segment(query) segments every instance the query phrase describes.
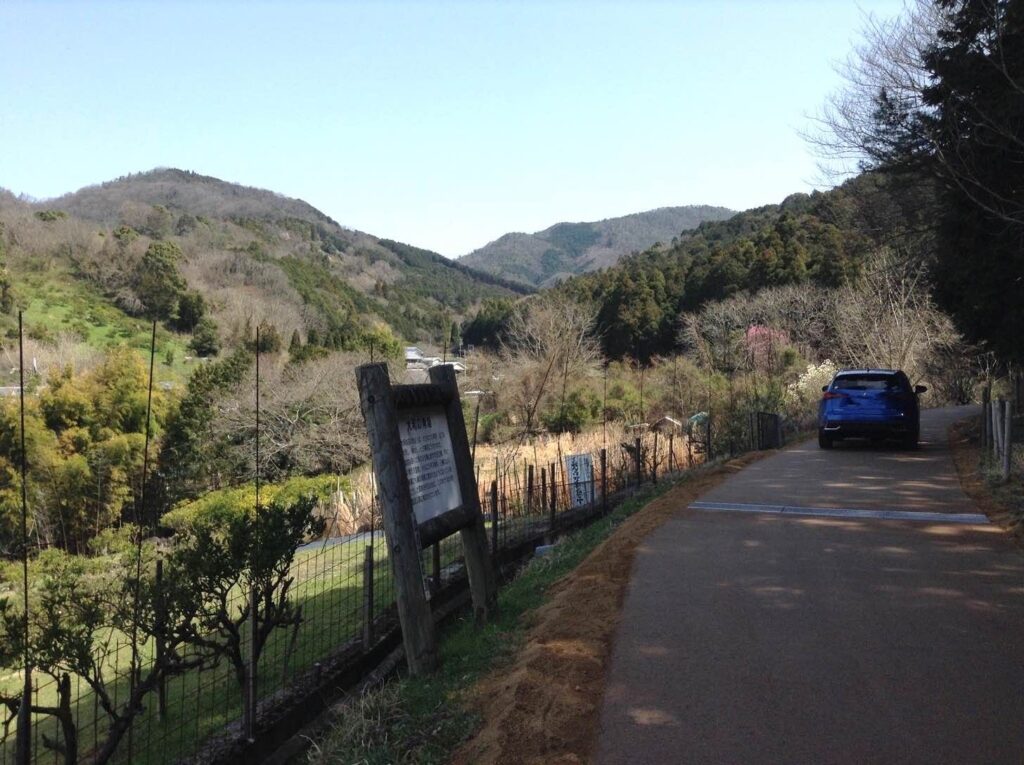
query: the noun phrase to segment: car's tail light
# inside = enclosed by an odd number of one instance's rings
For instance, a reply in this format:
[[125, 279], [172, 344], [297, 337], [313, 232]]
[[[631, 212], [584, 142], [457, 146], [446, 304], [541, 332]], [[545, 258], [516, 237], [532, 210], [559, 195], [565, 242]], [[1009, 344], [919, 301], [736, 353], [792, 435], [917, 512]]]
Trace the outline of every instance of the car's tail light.
[[836, 399], [847, 398], [849, 394], [838, 392], [828, 391], [823, 394], [822, 400], [831, 400]]

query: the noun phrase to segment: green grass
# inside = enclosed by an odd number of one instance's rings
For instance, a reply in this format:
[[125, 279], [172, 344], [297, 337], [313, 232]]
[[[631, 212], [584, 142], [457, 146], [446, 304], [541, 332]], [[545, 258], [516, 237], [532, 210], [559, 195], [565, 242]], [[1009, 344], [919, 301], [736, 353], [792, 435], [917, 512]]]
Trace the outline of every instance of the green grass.
[[[292, 596], [303, 608], [304, 622], [293, 638], [291, 630], [277, 630], [261, 654], [259, 696], [268, 696], [357, 635], [362, 627], [363, 567], [365, 539], [350, 542], [314, 547], [297, 553], [292, 570], [294, 578]], [[173, 762], [192, 753], [204, 738], [242, 716], [241, 691], [230, 668], [226, 665], [172, 679], [167, 684], [167, 714], [163, 721], [158, 718], [155, 694], [146, 698], [147, 709], [134, 725], [132, 747], [124, 741], [114, 762], [147, 765]], [[95, 710], [95, 697], [84, 683], [72, 680], [81, 756], [93, 748], [109, 723], [101, 711]], [[374, 590], [375, 614], [381, 613], [394, 599], [384, 534], [377, 533], [374, 543]], [[107, 637], [116, 650], [104, 665], [109, 677], [118, 677], [112, 692], [123, 700], [129, 689], [126, 673], [131, 647], [126, 635], [113, 631]], [[55, 686], [39, 675], [40, 688], [36, 703], [51, 704], [56, 701]], [[33, 723], [40, 733], [57, 739], [57, 727], [51, 717], [37, 716]], [[19, 687], [20, 674], [0, 679], [0, 688], [8, 692]], [[151, 642], [145, 646], [140, 659], [144, 667], [153, 661], [155, 648]], [[0, 747], [0, 760], [4, 760], [13, 745], [13, 738]], [[244, 599], [239, 591], [238, 607], [244, 607]], [[36, 762], [49, 761], [38, 753]], [[445, 563], [456, 554], [452, 550], [446, 557]]]
[[[423, 680], [402, 680], [398, 684], [400, 719], [389, 721], [384, 745], [376, 733], [370, 737], [368, 762], [438, 762], [473, 729], [477, 719], [448, 702], [449, 697], [513, 652], [523, 636], [519, 616], [541, 604], [551, 583], [575, 567], [618, 523], [655, 495], [653, 491], [620, 506], [615, 512], [563, 540], [550, 556], [533, 561], [500, 595], [500, 619], [481, 629], [460, 621], [445, 631], [442, 646], [443, 668], [437, 676]], [[261, 655], [259, 694], [262, 699], [285, 686], [342, 645], [360, 634], [363, 624], [363, 563], [367, 539], [314, 545], [295, 554], [291, 595], [303, 609], [304, 622], [298, 631], [277, 630]], [[161, 765], [189, 756], [205, 738], [242, 717], [241, 690], [227, 664], [201, 672], [192, 672], [167, 682], [166, 716], [160, 720], [154, 694], [145, 699], [146, 710], [134, 724], [131, 746], [124, 740], [114, 762]], [[72, 679], [82, 756], [88, 755], [109, 725], [87, 685]], [[374, 614], [379, 614], [392, 604], [394, 595], [385, 539], [379, 531], [374, 540]], [[122, 700], [128, 692], [129, 643], [125, 635], [111, 631], [109, 641], [117, 649], [104, 664], [109, 677], [117, 677], [113, 693]], [[457, 535], [441, 545], [441, 568], [461, 557]], [[56, 701], [55, 686], [40, 675], [37, 703], [51, 704]], [[37, 715], [33, 723], [38, 732], [58, 739], [57, 727], [51, 718]], [[0, 678], [0, 688], [13, 691], [20, 682], [20, 674]], [[144, 667], [153, 660], [155, 645], [147, 644], [140, 657]], [[7, 757], [14, 738], [0, 747], [0, 761]], [[424, 550], [424, 570], [431, 570], [431, 550]], [[323, 762], [349, 762], [343, 754], [332, 756]], [[38, 743], [37, 762], [49, 761]], [[411, 759], [401, 753], [406, 747], [416, 755]], [[244, 606], [243, 593], [239, 591], [237, 605]]]
[[[139, 352], [148, 363], [152, 327], [148, 320], [128, 316], [88, 285], [55, 266], [44, 273], [33, 271], [19, 272], [15, 275], [19, 301], [24, 305], [24, 324], [28, 335], [43, 338], [54, 338], [64, 332], [77, 336], [83, 344], [101, 351], [126, 344]], [[187, 379], [194, 365], [184, 361], [191, 353], [188, 348], [189, 336], [170, 331], [158, 324], [157, 335], [157, 360], [155, 375], [157, 382], [181, 383]], [[9, 335], [16, 332], [16, 317], [4, 319], [4, 329]], [[169, 350], [174, 359], [170, 365], [164, 363]]]
[[380, 765], [404, 763], [443, 763], [480, 723], [479, 717], [459, 704], [460, 694], [487, 672], [511, 659], [525, 638], [524, 614], [542, 605], [552, 584], [571, 571], [624, 520], [672, 485], [666, 481], [624, 502], [611, 513], [564, 539], [546, 556], [532, 560], [513, 581], [499, 592], [499, 617], [490, 624], [477, 628], [469, 617], [463, 617], [443, 631], [440, 644], [441, 668], [436, 674], [425, 678], [400, 677], [335, 710], [330, 731], [315, 745], [310, 759], [318, 765]]

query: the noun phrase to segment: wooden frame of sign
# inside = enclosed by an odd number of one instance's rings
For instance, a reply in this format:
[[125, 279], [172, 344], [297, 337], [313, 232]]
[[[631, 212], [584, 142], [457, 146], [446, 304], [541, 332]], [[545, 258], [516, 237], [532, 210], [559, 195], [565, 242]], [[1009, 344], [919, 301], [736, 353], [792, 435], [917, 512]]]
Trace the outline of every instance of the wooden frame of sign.
[[458, 531], [461, 535], [475, 616], [479, 623], [492, 618], [496, 607], [496, 582], [477, 491], [455, 373], [451, 365], [438, 365], [429, 370], [430, 384], [392, 386], [385, 363], [361, 365], [356, 371], [362, 413], [366, 424], [381, 504], [384, 528], [394, 572], [397, 607], [409, 670], [415, 675], [434, 670], [438, 662], [434, 624], [427, 598], [421, 553], [424, 548]]

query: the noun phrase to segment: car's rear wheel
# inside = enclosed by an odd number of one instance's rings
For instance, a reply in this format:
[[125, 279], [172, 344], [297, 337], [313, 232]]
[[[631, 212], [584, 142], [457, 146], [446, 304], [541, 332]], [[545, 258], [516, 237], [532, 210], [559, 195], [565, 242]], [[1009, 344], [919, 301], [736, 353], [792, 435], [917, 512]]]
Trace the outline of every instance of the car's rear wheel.
[[820, 449], [831, 449], [833, 446], [833, 437], [819, 430], [818, 437], [818, 441]]

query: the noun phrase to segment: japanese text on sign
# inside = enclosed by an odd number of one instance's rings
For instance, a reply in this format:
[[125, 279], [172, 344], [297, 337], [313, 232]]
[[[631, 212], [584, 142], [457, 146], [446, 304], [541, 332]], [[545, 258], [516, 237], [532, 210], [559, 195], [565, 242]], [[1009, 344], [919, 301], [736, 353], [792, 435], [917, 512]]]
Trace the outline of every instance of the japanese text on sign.
[[398, 421], [403, 454], [414, 513], [418, 523], [423, 523], [461, 505], [462, 501], [446, 415], [441, 408], [407, 410], [399, 414]]
[[593, 484], [592, 462], [590, 454], [579, 454], [575, 455], [566, 455], [565, 460], [569, 494], [571, 507], [576, 508], [590, 503]]

